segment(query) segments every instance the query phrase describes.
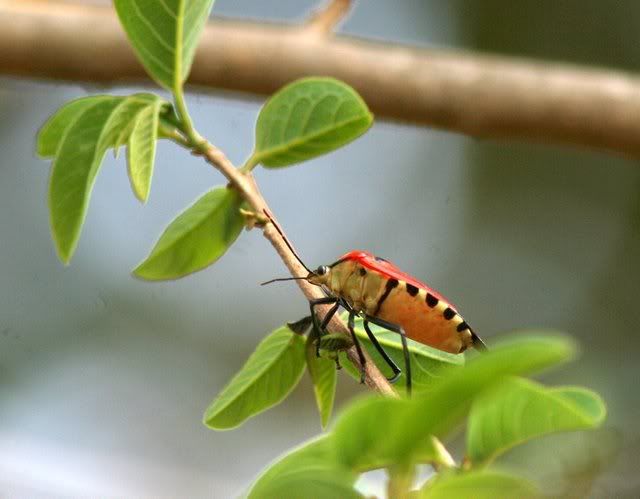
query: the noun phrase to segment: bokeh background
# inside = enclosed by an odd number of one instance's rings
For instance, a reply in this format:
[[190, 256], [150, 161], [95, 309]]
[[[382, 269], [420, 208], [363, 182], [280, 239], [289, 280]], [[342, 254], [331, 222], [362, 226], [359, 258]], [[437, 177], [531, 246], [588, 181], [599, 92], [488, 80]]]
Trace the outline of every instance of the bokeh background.
[[[129, 271], [145, 256], [167, 223], [204, 191], [225, 181], [215, 171], [168, 143], [160, 143], [150, 201], [143, 207], [131, 195], [123, 161], [109, 156], [97, 181], [79, 248], [70, 268], [58, 263], [49, 234], [46, 195], [49, 165], [34, 156], [34, 136], [45, 119], [68, 99], [98, 92], [128, 93], [135, 90], [5, 79], [0, 82], [0, 496], [232, 497], [241, 494], [260, 469], [282, 452], [321, 430], [307, 377], [285, 403], [230, 432], [216, 433], [201, 425], [202, 412], [267, 331], [306, 312], [306, 303], [293, 284], [261, 288], [257, 283], [284, 273], [282, 264], [258, 232], [245, 232], [216, 266], [176, 282], [146, 283], [131, 278]], [[256, 173], [267, 199], [310, 266], [328, 262], [349, 249], [364, 248], [390, 259], [449, 296], [487, 341], [515, 328], [544, 327], [567, 331], [582, 343], [582, 357], [575, 363], [545, 376], [548, 381], [588, 385], [602, 394], [610, 407], [609, 425], [623, 434], [623, 449], [593, 490], [594, 497], [639, 497], [638, 477], [640, 400], [638, 358], [640, 351], [640, 170], [638, 161], [577, 149], [471, 138], [434, 130], [378, 121], [367, 135], [343, 149], [297, 167]], [[359, 4], [340, 32], [421, 46], [458, 48], [637, 71], [640, 64], [640, 3], [632, 1], [565, 0], [366, 1]], [[253, 145], [253, 126], [262, 98], [219, 93], [190, 95], [188, 101], [198, 128], [238, 163], [246, 159]], [[307, 15], [315, 1], [218, 0], [213, 8], [216, 15], [294, 22]], [[338, 405], [362, 389], [344, 375], [340, 380]]]

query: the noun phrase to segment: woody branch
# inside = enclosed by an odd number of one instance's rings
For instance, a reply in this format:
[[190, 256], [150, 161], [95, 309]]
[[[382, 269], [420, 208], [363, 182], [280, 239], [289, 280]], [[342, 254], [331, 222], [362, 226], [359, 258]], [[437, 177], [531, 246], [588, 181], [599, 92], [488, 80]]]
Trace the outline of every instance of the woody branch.
[[[223, 152], [214, 146], [207, 143], [194, 147], [194, 154], [202, 155], [209, 163], [221, 172], [240, 193], [258, 216], [266, 211], [275, 222], [267, 222], [262, 229], [265, 237], [272, 245], [290, 272], [292, 276], [306, 276], [306, 271], [286, 244], [283, 238], [272, 224], [277, 222], [274, 216], [263, 197], [251, 173], [244, 173], [238, 170], [226, 157]], [[396, 393], [365, 351], [365, 383], [371, 388], [385, 395], [396, 397]], [[303, 280], [296, 281], [308, 300], [324, 297], [321, 291]], [[343, 321], [336, 316], [330, 322], [330, 330], [349, 335], [349, 331]], [[349, 360], [360, 370], [362, 367], [355, 347], [351, 347], [347, 352]], [[177, 142], [188, 147], [193, 147], [193, 144], [181, 141], [178, 137]], [[323, 312], [328, 308], [324, 307]]]
[[[478, 137], [511, 138], [584, 146], [640, 157], [640, 78], [620, 72], [588, 69], [557, 64], [544, 64], [502, 57], [493, 57], [372, 42], [343, 36], [326, 36], [347, 9], [349, 2], [334, 1], [302, 27], [216, 20], [208, 25], [203, 35], [189, 81], [201, 87], [265, 94], [270, 94], [292, 79], [308, 75], [329, 75], [344, 80], [358, 90], [378, 117], [404, 121], [446, 129]], [[40, 0], [0, 0], [0, 74], [110, 84], [148, 80], [132, 52], [112, 10], [108, 8]]]

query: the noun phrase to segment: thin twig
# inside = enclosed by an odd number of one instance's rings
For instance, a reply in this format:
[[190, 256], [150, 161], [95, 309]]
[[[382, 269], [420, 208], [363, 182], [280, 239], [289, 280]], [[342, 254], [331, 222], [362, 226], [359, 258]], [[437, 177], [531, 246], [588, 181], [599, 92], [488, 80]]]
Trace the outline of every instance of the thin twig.
[[325, 36], [331, 34], [337, 25], [345, 16], [350, 9], [352, 4], [351, 0], [329, 0], [327, 5], [312, 14], [307, 22], [302, 28], [310, 34]]
[[[355, 87], [378, 117], [411, 122], [455, 131], [479, 137], [515, 138], [599, 148], [640, 158], [640, 78], [623, 72], [580, 68], [561, 64], [544, 64], [504, 57], [493, 57], [442, 50], [428, 50], [388, 43], [383, 44], [341, 36], [309, 36], [299, 27], [216, 20], [207, 26], [201, 39], [189, 82], [205, 87], [269, 95], [293, 79], [310, 75], [326, 75], [338, 78]], [[0, 74], [28, 77], [97, 82], [103, 85], [149, 80], [133, 53], [112, 9], [39, 0], [5, 0], [0, 3]]]
[[[257, 214], [262, 214], [266, 210], [277, 224], [277, 222], [261, 193], [251, 173], [242, 173], [236, 169], [220, 149], [208, 144], [204, 144], [193, 153], [201, 155], [213, 166], [220, 171], [239, 192]], [[272, 245], [288, 269], [292, 276], [306, 276], [306, 271], [295, 257], [271, 222], [264, 224], [263, 234]], [[396, 397], [396, 393], [371, 359], [365, 352], [365, 383], [371, 388], [385, 395]], [[324, 296], [318, 287], [311, 285], [303, 280], [297, 280], [298, 284], [305, 296], [310, 300]], [[342, 320], [335, 315], [330, 324], [331, 331], [341, 332], [348, 335], [348, 329]], [[356, 349], [352, 347], [347, 352], [349, 360], [360, 370], [361, 366]], [[322, 310], [326, 312], [327, 307]]]

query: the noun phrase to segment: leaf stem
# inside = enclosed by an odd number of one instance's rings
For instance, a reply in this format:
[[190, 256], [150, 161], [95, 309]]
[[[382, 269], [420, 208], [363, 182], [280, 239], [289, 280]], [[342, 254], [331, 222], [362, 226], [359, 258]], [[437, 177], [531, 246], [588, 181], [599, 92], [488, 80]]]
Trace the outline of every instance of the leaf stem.
[[389, 477], [387, 485], [387, 494], [390, 499], [401, 499], [409, 497], [409, 492], [413, 484], [415, 474], [415, 470], [413, 466], [408, 466], [408, 467], [396, 465], [397, 466], [391, 466], [387, 469]]
[[241, 172], [245, 174], [249, 173], [258, 165], [260, 161], [256, 154], [252, 154], [247, 160], [244, 164], [239, 170]]
[[186, 148], [191, 148], [190, 141], [183, 136], [178, 129], [171, 124], [166, 123], [161, 117], [158, 126], [159, 136], [162, 137], [167, 138]]
[[195, 148], [199, 147], [204, 142], [206, 142], [197, 132], [194, 127], [184, 97], [183, 89], [180, 87], [175, 90], [173, 94], [177, 113], [180, 121], [181, 129], [190, 142], [192, 147]]

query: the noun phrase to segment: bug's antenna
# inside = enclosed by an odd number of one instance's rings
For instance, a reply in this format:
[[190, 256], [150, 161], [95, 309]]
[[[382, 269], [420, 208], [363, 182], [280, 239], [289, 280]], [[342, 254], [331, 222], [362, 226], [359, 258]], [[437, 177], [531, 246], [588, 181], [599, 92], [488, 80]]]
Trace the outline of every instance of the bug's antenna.
[[[288, 248], [291, 252], [296, 258], [299, 262], [307, 271], [307, 272], [311, 273], [311, 270], [307, 267], [293, 248], [291, 244], [288, 239], [283, 232], [276, 221], [274, 220], [266, 209], [262, 209], [267, 217], [280, 235]], [[305, 278], [290, 278], [293, 279], [307, 279]]]
[[306, 277], [289, 277], [285, 278], [277, 278], [269, 280], [260, 284], [262, 286], [270, 284], [276, 282], [284, 281], [297, 280], [305, 280], [308, 278]]

